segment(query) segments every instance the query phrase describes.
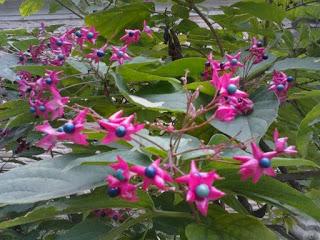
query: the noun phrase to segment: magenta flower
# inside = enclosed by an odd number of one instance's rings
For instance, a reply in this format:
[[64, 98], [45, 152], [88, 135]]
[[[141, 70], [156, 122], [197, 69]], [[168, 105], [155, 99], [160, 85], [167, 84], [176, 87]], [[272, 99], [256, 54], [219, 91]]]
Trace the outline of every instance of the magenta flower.
[[46, 107], [47, 101], [43, 101], [39, 99], [37, 99], [33, 100], [29, 99], [30, 108], [30, 112], [34, 114], [36, 116], [40, 116], [44, 118], [45, 119], [49, 119], [48, 113], [49, 113], [48, 109]]
[[277, 96], [280, 102], [284, 102], [286, 100], [288, 91], [291, 86], [292, 80], [293, 82], [293, 77], [289, 76], [288, 78], [285, 73], [278, 71], [275, 70], [273, 73], [273, 78], [271, 84], [270, 82], [269, 90], [272, 90]]
[[238, 52], [237, 54], [233, 56], [228, 54], [226, 54], [227, 61], [226, 62], [224, 65], [225, 68], [230, 68], [232, 72], [236, 72], [238, 68], [239, 67], [243, 67], [243, 64], [240, 62], [241, 52]]
[[72, 42], [71, 42], [67, 39], [66, 34], [61, 35], [63, 36], [58, 37], [52, 36], [49, 41], [50, 41], [50, 48], [53, 50], [58, 50], [62, 52], [65, 56], [69, 56], [71, 52], [72, 48]]
[[104, 46], [98, 49], [93, 49], [93, 51], [91, 53], [86, 55], [86, 57], [90, 59], [96, 63], [98, 63], [102, 57], [103, 58], [105, 56], [105, 52], [107, 48], [107, 44], [104, 45]]
[[136, 43], [140, 40], [141, 32], [141, 31], [136, 29], [136, 30], [127, 29], [125, 30], [126, 34], [120, 38], [120, 40], [125, 42], [126, 45], [130, 45], [132, 43]]
[[142, 186], [144, 190], [147, 190], [150, 185], [154, 185], [158, 187], [160, 189], [165, 190], [167, 189], [166, 184], [166, 182], [173, 182], [173, 180], [170, 175], [166, 171], [159, 167], [160, 161], [160, 159], [156, 159], [152, 164], [147, 167], [139, 166], [131, 166], [130, 170], [135, 173], [142, 177], [143, 177], [143, 186]]
[[81, 33], [81, 37], [85, 39], [87, 41], [91, 43], [95, 44], [97, 37], [98, 39], [99, 34], [95, 29], [94, 27], [89, 27], [91, 28], [81, 28], [80, 33]]
[[195, 161], [191, 161], [191, 168], [189, 174], [179, 177], [175, 179], [176, 182], [181, 183], [188, 184], [188, 191], [186, 197], [186, 202], [195, 202], [197, 208], [202, 215], [206, 216], [207, 214], [209, 201], [213, 200], [217, 200], [225, 195], [225, 193], [212, 186], [215, 181], [221, 179], [219, 175], [215, 171], [207, 172], [199, 172], [196, 166]]
[[38, 89], [42, 91], [45, 89], [49, 89], [53, 87], [56, 87], [60, 80], [58, 75], [62, 73], [62, 71], [56, 71], [46, 70], [45, 76], [41, 78], [39, 78], [36, 82], [39, 88], [41, 89]]
[[251, 143], [252, 152], [252, 156], [234, 156], [234, 159], [238, 160], [242, 162], [240, 169], [241, 178], [242, 180], [246, 180], [251, 177], [252, 177], [252, 179], [253, 183], [257, 183], [263, 174], [264, 175], [275, 176], [276, 174], [274, 170], [271, 165], [271, 159], [277, 155], [277, 152], [274, 151], [270, 152], [264, 152], [255, 144], [257, 143]]
[[119, 48], [112, 46], [112, 56], [110, 57], [110, 61], [118, 61], [119, 64], [123, 64], [125, 60], [127, 60], [131, 59], [129, 55], [127, 53], [127, 45], [124, 46], [120, 48]]
[[151, 38], [153, 38], [153, 32], [151, 28], [147, 25], [147, 21], [145, 19], [143, 25], [143, 30], [142, 31], [146, 33], [148, 37], [149, 36]]
[[122, 139], [129, 141], [132, 140], [131, 135], [139, 131], [144, 128], [144, 124], [135, 124], [131, 122], [135, 119], [133, 114], [128, 117], [121, 117], [122, 113], [123, 112], [117, 112], [116, 115], [111, 116], [109, 120], [108, 119], [104, 120], [100, 120], [98, 121], [100, 125], [103, 129], [107, 130], [107, 134], [102, 141], [102, 143], [107, 144]]
[[52, 128], [47, 121], [42, 125], [36, 126], [36, 130], [42, 132], [46, 134], [36, 145], [47, 150], [51, 150], [55, 145], [59, 141], [70, 141], [82, 145], [88, 145], [87, 136], [84, 134], [82, 132], [88, 111], [87, 109], [80, 111], [78, 115], [72, 120], [70, 120], [62, 126], [57, 129]]
[[69, 101], [69, 97], [62, 97], [59, 92], [55, 87], [51, 87], [50, 90], [53, 98], [45, 104], [46, 109], [50, 112], [51, 116], [51, 120], [54, 120], [64, 115], [64, 107]]
[[282, 153], [286, 154], [291, 155], [297, 154], [297, 151], [295, 146], [291, 145], [292, 146], [287, 146], [287, 143], [288, 137], [279, 138], [279, 133], [277, 129], [275, 129], [274, 132], [273, 137], [275, 146], [275, 150], [277, 153], [278, 154], [282, 154]]
[[237, 111], [235, 107], [230, 104], [223, 102], [221, 102], [217, 104], [217, 108], [214, 114], [214, 117], [220, 120], [220, 121], [224, 121], [228, 122], [234, 120], [237, 115]]
[[67, 56], [62, 52], [59, 50], [52, 50], [52, 52], [54, 55], [53, 59], [50, 59], [49, 63], [55, 66], [61, 66], [63, 65], [65, 61]]
[[106, 180], [108, 184], [108, 195], [111, 197], [121, 196], [120, 197], [129, 201], [137, 201], [138, 199], [136, 193], [136, 186], [133, 186], [135, 185], [129, 183], [130, 179], [133, 175], [129, 170], [129, 167], [125, 160], [123, 159], [119, 156], [117, 156], [117, 158], [118, 162], [113, 164], [108, 165], [114, 170], [114, 175], [108, 175], [106, 179]]
[[268, 58], [266, 54], [265, 53], [265, 48], [263, 47], [263, 43], [260, 41], [256, 41], [258, 40], [254, 37], [253, 36], [252, 43], [252, 44], [249, 50], [251, 54], [250, 58], [251, 57], [253, 59], [253, 63], [255, 64], [259, 63], [264, 60]]

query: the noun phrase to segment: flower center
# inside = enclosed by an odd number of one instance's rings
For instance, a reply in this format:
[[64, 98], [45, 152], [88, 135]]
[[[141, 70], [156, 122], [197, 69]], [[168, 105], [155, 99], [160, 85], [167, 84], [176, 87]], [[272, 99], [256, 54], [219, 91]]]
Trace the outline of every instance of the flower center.
[[104, 57], [105, 53], [103, 50], [98, 50], [97, 52], [97, 56], [101, 58], [102, 57]]
[[90, 32], [88, 32], [87, 37], [89, 39], [93, 39], [94, 35], [94, 33]]
[[235, 58], [233, 58], [230, 62], [230, 63], [232, 66], [236, 66], [238, 64], [238, 60]]
[[268, 55], [266, 54], [264, 54], [263, 57], [264, 60], [268, 59]]
[[232, 95], [233, 94], [237, 91], [237, 86], [233, 84], [229, 84], [227, 88], [227, 92]]
[[257, 47], [262, 47], [263, 45], [262, 41], [258, 41], [257, 43]]
[[74, 132], [75, 130], [75, 125], [72, 123], [65, 123], [63, 127], [63, 131], [70, 134]]
[[121, 58], [122, 57], [124, 56], [124, 52], [122, 51], [118, 51], [117, 54], [117, 56]]
[[81, 31], [76, 31], [75, 34], [78, 38], [82, 37]]
[[62, 40], [58, 40], [56, 43], [57, 46], [59, 47], [63, 46], [63, 41]]
[[265, 157], [261, 158], [259, 162], [259, 166], [263, 168], [269, 168], [271, 165], [271, 160], [269, 158]]
[[210, 190], [209, 192], [209, 188], [207, 184], [201, 184], [197, 186], [195, 192], [196, 192], [196, 196], [199, 198], [204, 198], [208, 197]]
[[46, 111], [46, 107], [44, 105], [40, 105], [42, 106], [39, 106], [39, 110], [42, 112], [45, 112]]
[[210, 62], [208, 60], [205, 64], [206, 67], [210, 67]]
[[120, 181], [124, 181], [125, 180], [125, 176], [123, 175], [124, 171], [121, 169], [117, 169], [114, 174], [114, 177], [118, 179]]
[[118, 128], [117, 126], [115, 133], [117, 137], [124, 137], [125, 136], [127, 131], [126, 132], [126, 128], [123, 126], [119, 126]]
[[292, 81], [293, 83], [294, 79], [292, 76], [288, 76], [287, 78], [287, 82], [291, 83]]
[[48, 78], [47, 77], [45, 81], [49, 86], [52, 82], [52, 79], [49, 77]]
[[58, 57], [59, 60], [64, 60], [65, 58], [66, 57], [62, 54], [59, 54]]
[[31, 113], [35, 113], [36, 111], [35, 107], [30, 107], [30, 111]]
[[157, 172], [156, 168], [152, 166], [149, 166], [145, 168], [145, 176], [152, 179], [153, 178], [155, 177]]
[[224, 69], [225, 65], [224, 61], [223, 63], [222, 61], [219, 66], [220, 66], [220, 69]]
[[113, 187], [115, 188], [108, 188], [107, 193], [109, 196], [113, 198], [113, 197], [117, 197], [120, 193], [120, 189], [117, 187]]
[[284, 86], [283, 84], [278, 84], [277, 86], [277, 90], [281, 92], [282, 91], [283, 91], [285, 87]]
[[133, 37], [134, 36], [134, 32], [130, 31], [129, 33], [128, 31], [128, 35], [129, 37]]

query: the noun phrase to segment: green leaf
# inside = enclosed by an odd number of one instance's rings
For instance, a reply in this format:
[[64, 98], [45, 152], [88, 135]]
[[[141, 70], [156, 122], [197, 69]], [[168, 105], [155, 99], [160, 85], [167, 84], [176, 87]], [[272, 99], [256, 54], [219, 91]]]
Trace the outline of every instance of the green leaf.
[[94, 26], [101, 35], [105, 37], [109, 40], [118, 37], [123, 34], [125, 29], [141, 28], [144, 20], [148, 19], [152, 11], [154, 11], [154, 3], [133, 3], [117, 7], [113, 7], [112, 9], [89, 15], [85, 18], [86, 24], [90, 26]]
[[273, 205], [290, 212], [294, 214], [305, 214], [318, 220], [320, 219], [320, 209], [314, 204], [312, 200], [305, 196], [300, 192], [296, 190], [284, 183], [282, 183], [270, 177], [262, 177], [257, 184], [253, 184], [250, 180], [246, 181], [241, 181], [239, 175], [235, 169], [220, 169], [219, 174], [224, 177], [225, 177], [226, 181], [220, 181], [216, 182], [216, 187], [223, 190], [230, 191], [236, 194], [245, 196], [254, 200], [265, 202]]
[[103, 187], [97, 189], [92, 193], [76, 197], [60, 199], [37, 207], [23, 216], [15, 218], [10, 220], [4, 221], [0, 223], [0, 229], [7, 228], [15, 226], [33, 222], [42, 220], [52, 218], [58, 215], [69, 214], [81, 212], [90, 211], [97, 209], [110, 208], [147, 208], [151, 209], [153, 207], [153, 203], [147, 193], [143, 192], [138, 192], [139, 201], [135, 202], [131, 202], [117, 198], [112, 198], [108, 197], [106, 193], [106, 189]]
[[31, 45], [37, 45], [39, 44], [39, 40], [36, 38], [31, 38], [33, 39], [22, 40], [14, 42], [13, 45], [17, 48], [22, 51], [27, 51]]
[[215, 89], [209, 81], [204, 81], [206, 82], [195, 82], [187, 84], [186, 86], [188, 90], [197, 90], [195, 89], [199, 88], [200, 92], [206, 94], [210, 96], [214, 96], [215, 92]]
[[307, 57], [305, 58], [287, 58], [283, 60], [276, 62], [269, 72], [272, 72], [273, 70], [284, 71], [293, 69], [294, 70], [305, 70], [320, 71], [320, 59], [318, 58], [311, 57]]
[[177, 17], [184, 19], [188, 19], [189, 17], [189, 9], [183, 6], [176, 4], [174, 4], [171, 8], [172, 14], [176, 16]]
[[289, 96], [289, 99], [299, 99], [312, 98], [316, 98], [320, 97], [320, 90], [310, 90], [312, 91], [307, 91], [295, 92]]
[[42, 0], [24, 0], [21, 4], [19, 8], [19, 9], [21, 16], [29, 16], [41, 10], [44, 5], [44, 1]]
[[217, 240], [222, 239], [218, 236], [220, 235], [217, 233], [208, 226], [201, 224], [190, 224], [186, 227], [185, 232], [186, 236], [188, 240]]
[[2, 51], [0, 51], [0, 67], [1, 65], [0, 73], [0, 77], [13, 81], [15, 81], [16, 77], [16, 74], [9, 68], [11, 68], [16, 65], [17, 65], [18, 61], [18, 57], [15, 55], [6, 53]]
[[242, 1], [241, 1], [232, 5], [232, 7], [234, 7], [240, 10], [240, 12], [244, 13], [248, 13], [263, 20], [268, 20], [280, 23], [284, 18], [286, 15], [284, 10], [283, 9], [272, 4], [269, 4], [265, 2]]
[[[258, 89], [255, 93], [251, 98], [254, 103], [254, 109], [252, 113], [246, 116], [239, 116], [234, 120], [230, 122], [224, 122], [216, 119], [210, 122], [211, 125], [216, 128], [220, 131], [242, 142], [248, 142], [251, 140], [256, 140], [258, 143], [261, 138], [266, 132], [271, 124], [276, 118], [278, 113], [279, 103], [277, 97], [271, 92], [264, 89]], [[212, 117], [208, 113], [207, 118]]]
[[0, 106], [0, 120], [4, 120], [8, 119], [12, 117], [15, 117], [20, 114], [27, 113], [29, 112], [29, 105], [27, 102], [27, 101], [22, 100], [18, 99], [20, 100], [15, 100], [9, 101], [1, 105]]
[[306, 156], [307, 154], [308, 146], [313, 135], [313, 128], [312, 126], [319, 121], [320, 117], [320, 104], [318, 104], [309, 112], [301, 122], [299, 126], [299, 127], [296, 140], [296, 144], [299, 151], [302, 156]]
[[293, 166], [298, 166], [296, 167], [303, 166], [315, 168], [320, 168], [320, 166], [315, 163], [315, 162], [308, 160], [300, 158], [281, 158], [277, 157], [272, 159], [272, 166], [276, 167], [281, 166], [288, 166], [286, 167]]
[[63, 171], [65, 167], [77, 158], [77, 156], [67, 155], [54, 159], [49, 159], [15, 168], [10, 171], [0, 175], [0, 204], [16, 204], [31, 203], [44, 200], [66, 196], [87, 190], [104, 184], [104, 179], [107, 174], [111, 172], [111, 168], [104, 166], [81, 166], [73, 168], [67, 171]]

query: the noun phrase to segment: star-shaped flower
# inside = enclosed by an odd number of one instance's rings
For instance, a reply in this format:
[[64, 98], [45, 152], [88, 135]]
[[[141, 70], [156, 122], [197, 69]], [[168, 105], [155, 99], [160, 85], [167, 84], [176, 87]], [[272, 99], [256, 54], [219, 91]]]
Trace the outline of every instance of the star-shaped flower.
[[239, 67], [243, 67], [243, 64], [240, 62], [241, 52], [238, 52], [237, 54], [233, 56], [233, 55], [226, 54], [226, 58], [227, 60], [225, 64], [225, 68], [230, 68], [233, 73], [236, 72]]
[[110, 57], [110, 61], [118, 61], [119, 64], [123, 64], [125, 60], [127, 60], [131, 59], [129, 55], [127, 53], [127, 45], [124, 46], [120, 48], [119, 48], [112, 46], [112, 56]]
[[143, 28], [143, 33], [144, 31], [147, 35], [148, 36], [151, 38], [153, 37], [152, 34], [153, 36], [153, 32], [151, 28], [147, 25], [147, 21], [145, 20], [144, 19]]
[[136, 43], [140, 40], [141, 32], [141, 31], [137, 29], [131, 30], [132, 29], [127, 29], [125, 30], [126, 34], [119, 39], [122, 41], [124, 41], [126, 45], [130, 45], [132, 43]]
[[215, 171], [207, 172], [199, 172], [196, 166], [195, 161], [191, 161], [191, 168], [189, 174], [179, 177], [174, 180], [179, 183], [188, 184], [188, 190], [186, 198], [186, 202], [195, 202], [196, 206], [202, 215], [206, 216], [207, 214], [209, 201], [213, 200], [217, 200], [225, 195], [225, 193], [212, 186], [215, 181], [221, 179], [219, 175]]
[[50, 90], [52, 95], [52, 99], [45, 104], [45, 106], [50, 113], [51, 115], [51, 120], [54, 120], [64, 115], [64, 107], [69, 101], [69, 97], [62, 97], [59, 92], [55, 87], [51, 87]]
[[275, 151], [279, 154], [285, 153], [286, 154], [292, 155], [297, 154], [297, 151], [295, 146], [291, 145], [292, 146], [287, 146], [287, 143], [288, 137], [285, 137], [279, 138], [279, 133], [277, 129], [275, 129], [274, 132], [273, 136], [275, 147]]
[[104, 57], [106, 53], [105, 52], [107, 48], [107, 44], [105, 44], [105, 45], [98, 49], [96, 48], [94, 48], [92, 52], [86, 55], [86, 57], [90, 59], [96, 63], [97, 63]]

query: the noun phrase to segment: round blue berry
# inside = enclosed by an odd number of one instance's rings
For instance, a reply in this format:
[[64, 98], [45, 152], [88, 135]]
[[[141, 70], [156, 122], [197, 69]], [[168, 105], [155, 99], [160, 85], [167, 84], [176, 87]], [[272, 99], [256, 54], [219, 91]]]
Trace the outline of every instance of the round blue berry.
[[16, 76], [15, 80], [18, 81], [20, 81], [22, 79], [18, 76]]
[[146, 177], [151, 178], [151, 179], [155, 177], [157, 172], [156, 168], [152, 166], [149, 166], [145, 168], [145, 172], [144, 172]]
[[97, 52], [97, 56], [100, 57], [100, 58], [105, 56], [105, 52], [102, 50], [98, 50]]
[[197, 186], [195, 192], [196, 192], [196, 196], [199, 198], [203, 198], [208, 197], [210, 190], [209, 192], [209, 188], [207, 184], [201, 184]]
[[116, 128], [115, 133], [117, 137], [124, 137], [126, 134], [126, 128], [124, 126], [120, 126]]
[[133, 37], [134, 36], [134, 32], [130, 31], [129, 30], [128, 35], [129, 37]]
[[79, 30], [75, 32], [75, 34], [78, 38], [82, 37], [82, 35], [81, 30], [80, 32]]
[[113, 188], [109, 188], [107, 189], [107, 193], [110, 197], [114, 198], [112, 197], [117, 197], [120, 193], [120, 189], [117, 187]]
[[52, 82], [52, 79], [49, 77], [48, 78], [47, 77], [45, 81], [49, 86]]
[[208, 60], [205, 64], [206, 67], [210, 67], [210, 62]]
[[232, 58], [234, 59], [231, 59], [230, 63], [232, 66], [236, 66], [238, 64], [238, 60], [236, 58]]
[[220, 66], [220, 69], [224, 69], [225, 67], [225, 63], [223, 62], [221, 62], [219, 66]]
[[118, 215], [113, 215], [112, 218], [115, 222], [116, 221], [118, 220]]
[[57, 40], [56, 45], [59, 47], [63, 46], [63, 41], [61, 40]]
[[258, 41], [257, 43], [257, 47], [262, 47], [263, 46], [263, 42], [262, 41]]
[[44, 105], [40, 105], [39, 108], [39, 109], [41, 112], [45, 112], [46, 111], [46, 107]]
[[36, 108], [34, 107], [30, 107], [30, 113], [35, 113], [36, 112]]
[[278, 84], [277, 87], [276, 87], [279, 92], [283, 91], [285, 87], [284, 86], [283, 84]]
[[87, 33], [87, 38], [89, 39], [93, 39], [94, 37], [94, 33], [90, 32]]
[[124, 52], [122, 51], [118, 51], [117, 54], [118, 57], [120, 58], [124, 56]]
[[19, 61], [24, 61], [24, 56], [19, 56]]
[[75, 130], [75, 125], [73, 123], [69, 122], [70, 123], [65, 123], [63, 126], [63, 131], [70, 134], [74, 132]]
[[120, 181], [124, 181], [125, 180], [125, 176], [123, 175], [124, 171], [121, 169], [117, 169], [114, 174], [114, 177], [118, 179]]
[[259, 166], [263, 168], [269, 168], [271, 165], [271, 160], [269, 158], [265, 157], [261, 158], [259, 162]]
[[288, 76], [287, 78], [287, 82], [291, 83], [292, 82], [294, 81], [294, 77], [292, 76]]
[[65, 58], [64, 54], [58, 54], [57, 58], [60, 60], [64, 60]]
[[227, 88], [227, 92], [231, 95], [235, 93], [237, 90], [237, 86], [233, 84], [229, 84]]
[[264, 54], [263, 57], [264, 60], [267, 60], [268, 59], [268, 55], [266, 54]]
[[59, 127], [58, 129], [57, 127], [57, 132], [64, 132], [64, 131], [63, 127]]

